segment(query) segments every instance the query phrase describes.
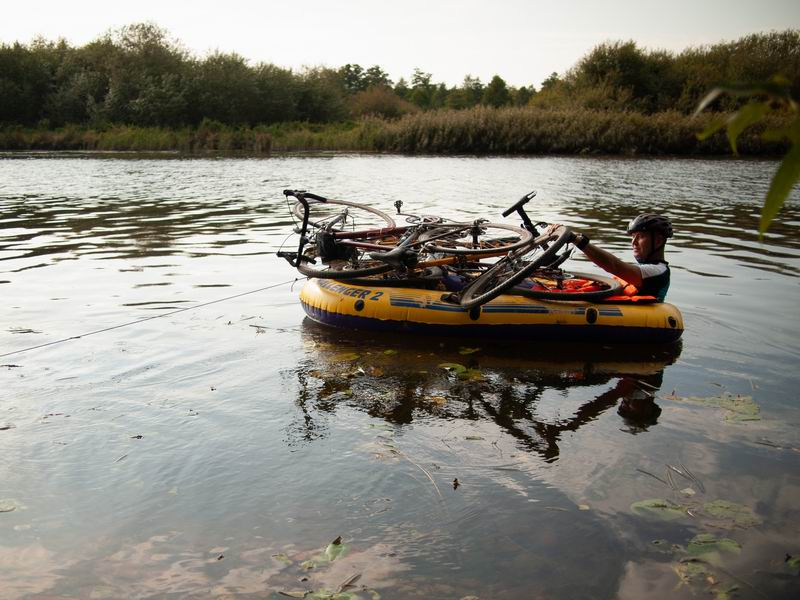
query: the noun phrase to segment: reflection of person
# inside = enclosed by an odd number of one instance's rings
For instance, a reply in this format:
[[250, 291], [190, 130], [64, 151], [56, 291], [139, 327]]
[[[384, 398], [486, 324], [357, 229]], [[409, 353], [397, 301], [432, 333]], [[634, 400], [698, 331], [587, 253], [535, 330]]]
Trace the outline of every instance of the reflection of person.
[[[622, 376], [614, 389], [619, 395], [621, 399], [617, 412], [625, 421], [630, 428], [628, 432], [633, 433], [645, 431], [652, 425], [656, 424], [662, 409], [656, 404], [653, 394], [646, 391], [639, 386], [635, 380], [626, 376]], [[661, 383], [661, 372], [656, 378], [652, 378], [658, 385], [653, 387], [657, 389]]]
[[631, 244], [636, 264], [624, 262], [612, 254], [592, 244], [586, 235], [579, 233], [574, 235], [573, 244], [593, 262], [606, 271], [622, 279], [636, 288], [639, 295], [655, 296], [660, 301], [664, 300], [670, 284], [670, 270], [664, 256], [666, 242], [673, 234], [672, 226], [668, 218], [653, 214], [641, 214], [630, 221], [626, 231], [632, 238]]

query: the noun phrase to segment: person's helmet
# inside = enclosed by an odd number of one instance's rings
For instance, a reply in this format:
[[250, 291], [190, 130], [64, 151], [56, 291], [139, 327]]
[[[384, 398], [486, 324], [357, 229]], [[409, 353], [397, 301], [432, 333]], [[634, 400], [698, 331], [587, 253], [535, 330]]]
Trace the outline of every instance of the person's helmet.
[[653, 214], [640, 214], [629, 222], [626, 232], [628, 234], [632, 234], [636, 232], [645, 232], [650, 231], [660, 233], [669, 238], [673, 236], [673, 229], [670, 220], [664, 216]]

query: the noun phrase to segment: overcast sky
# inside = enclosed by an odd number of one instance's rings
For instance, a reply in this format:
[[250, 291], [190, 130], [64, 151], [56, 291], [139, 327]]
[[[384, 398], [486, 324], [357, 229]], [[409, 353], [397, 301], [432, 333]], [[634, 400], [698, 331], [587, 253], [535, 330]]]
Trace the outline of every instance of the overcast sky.
[[402, 0], [395, 2], [376, 0], [275, 0], [243, 1], [195, 0], [187, 3], [164, 0], [137, 0], [133, 2], [82, 0], [32, 0], [5, 3], [0, 24], [0, 42], [30, 42], [36, 35], [53, 40], [61, 37], [79, 47], [110, 29], [145, 20], [160, 25], [198, 57], [214, 50], [235, 52], [254, 62], [269, 62], [296, 70], [305, 66], [380, 65], [395, 82], [402, 76], [408, 80], [416, 67], [433, 75], [433, 81], [457, 86], [468, 73], [487, 83], [495, 73], [512, 85], [539, 85], [552, 71], [563, 73], [595, 46], [605, 41], [634, 40], [643, 48], [679, 51], [687, 47], [732, 40], [751, 33], [800, 27], [800, 0]]

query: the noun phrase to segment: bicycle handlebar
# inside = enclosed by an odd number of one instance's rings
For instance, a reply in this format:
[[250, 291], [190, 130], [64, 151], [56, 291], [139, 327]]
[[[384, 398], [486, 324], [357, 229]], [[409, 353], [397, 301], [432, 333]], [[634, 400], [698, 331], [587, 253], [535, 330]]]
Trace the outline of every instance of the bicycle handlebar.
[[318, 195], [304, 190], [294, 190], [286, 189], [282, 191], [285, 196], [291, 196], [296, 198], [300, 200], [307, 198], [321, 202], [327, 202], [327, 198]]
[[508, 209], [502, 212], [502, 216], [505, 217], [509, 216], [512, 213], [519, 210], [528, 202], [536, 196], [537, 192], [535, 190], [530, 192], [524, 196]]

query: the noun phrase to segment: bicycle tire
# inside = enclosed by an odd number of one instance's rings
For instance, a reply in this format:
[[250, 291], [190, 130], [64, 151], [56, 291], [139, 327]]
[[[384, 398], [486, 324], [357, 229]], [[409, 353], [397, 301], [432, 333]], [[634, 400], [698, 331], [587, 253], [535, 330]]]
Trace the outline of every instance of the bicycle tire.
[[[388, 214], [380, 210], [367, 205], [348, 201], [330, 199], [325, 202], [322, 202], [311, 199], [305, 199], [309, 206], [309, 213], [312, 206], [343, 206], [362, 210], [375, 216], [386, 223], [387, 226], [392, 228], [397, 227], [394, 219]], [[304, 207], [302, 203], [298, 201], [293, 205], [293, 215], [302, 221], [304, 215]], [[310, 214], [309, 217], [309, 226], [318, 228], [322, 226], [323, 221], [313, 222]], [[375, 228], [370, 226], [370, 230]]]
[[[558, 250], [571, 240], [572, 234], [571, 230], [563, 226], [551, 233], [542, 235], [535, 239], [529, 246], [514, 251], [508, 256], [501, 259], [481, 275], [468, 284], [458, 295], [459, 304], [466, 308], [472, 308], [486, 303], [513, 287], [528, 275], [537, 269], [553, 261]], [[536, 258], [519, 266], [520, 261], [534, 248], [540, 247], [544, 244], [549, 244], [546, 250]]]
[[[514, 233], [517, 237], [516, 241], [511, 241], [504, 239], [490, 240], [482, 243], [496, 242], [495, 245], [484, 247], [470, 247], [468, 243], [463, 247], [443, 246], [433, 243], [426, 243], [424, 247], [428, 252], [446, 254], [479, 256], [483, 255], [490, 256], [503, 254], [529, 245], [533, 240], [533, 234], [526, 229], [512, 225], [486, 222], [477, 226], [483, 229], [499, 229]], [[472, 234], [468, 231], [476, 225], [472, 223], [455, 223], [453, 224], [445, 224], [440, 228], [443, 230], [449, 227], [462, 228], [461, 233]], [[458, 243], [457, 239], [454, 243]]]
[[589, 280], [607, 286], [607, 289], [588, 292], [578, 292], [546, 290], [546, 291], [528, 289], [517, 286], [508, 289], [505, 293], [511, 295], [519, 295], [536, 299], [556, 300], [567, 301], [586, 301], [591, 302], [601, 300], [620, 293], [623, 287], [621, 283], [612, 277], [575, 272], [568, 273], [578, 279]]

